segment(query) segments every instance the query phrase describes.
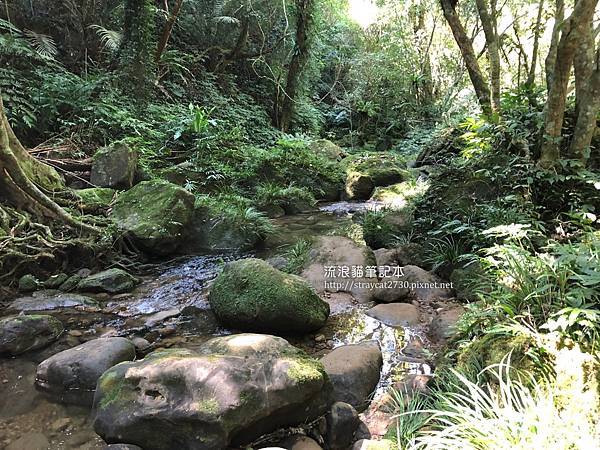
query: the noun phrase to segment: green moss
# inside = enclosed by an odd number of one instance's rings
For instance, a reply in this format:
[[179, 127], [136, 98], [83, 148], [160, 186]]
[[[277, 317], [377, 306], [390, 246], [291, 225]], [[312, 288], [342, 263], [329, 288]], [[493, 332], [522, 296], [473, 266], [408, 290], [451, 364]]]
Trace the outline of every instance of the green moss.
[[115, 197], [116, 191], [110, 188], [89, 188], [87, 189], [83, 189], [76, 191], [77, 195], [79, 196], [84, 207], [91, 208], [107, 208]]
[[103, 395], [99, 405], [99, 409], [105, 409], [109, 406], [116, 403], [121, 403], [126, 401], [123, 397], [123, 392], [126, 385], [126, 381], [124, 377], [117, 372], [113, 368], [103, 374], [99, 380], [97, 389], [101, 391]]
[[310, 358], [298, 358], [287, 360], [289, 364], [287, 374], [291, 379], [300, 384], [317, 381], [323, 378], [323, 368], [319, 362]]
[[369, 177], [375, 186], [384, 186], [400, 182], [410, 176], [408, 171], [405, 169], [406, 165], [404, 158], [399, 155], [391, 153], [365, 153], [351, 156], [343, 160], [343, 164], [346, 169], [348, 175], [358, 172]]
[[307, 282], [299, 277], [281, 272], [262, 260], [256, 259], [244, 259], [228, 264], [220, 275], [216, 278], [209, 296], [210, 303], [217, 317], [227, 325], [241, 329], [256, 331], [272, 331], [286, 333], [308, 332], [313, 331], [323, 326], [329, 314], [329, 305], [319, 298]]
[[208, 399], [204, 399], [198, 402], [197, 403], [198, 410], [205, 413], [209, 414], [214, 415], [219, 411], [219, 401], [215, 398], [210, 398]]

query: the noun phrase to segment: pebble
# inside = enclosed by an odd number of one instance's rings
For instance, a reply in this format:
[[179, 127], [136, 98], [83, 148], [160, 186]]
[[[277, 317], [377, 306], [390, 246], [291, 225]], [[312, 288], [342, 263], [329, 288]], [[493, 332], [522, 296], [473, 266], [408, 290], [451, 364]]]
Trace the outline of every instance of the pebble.
[[79, 337], [83, 336], [83, 333], [79, 330], [72, 330], [68, 332], [69, 335], [75, 337]]
[[320, 335], [315, 336], [315, 342], [320, 343], [325, 341], [326, 339], [324, 335], [320, 334]]

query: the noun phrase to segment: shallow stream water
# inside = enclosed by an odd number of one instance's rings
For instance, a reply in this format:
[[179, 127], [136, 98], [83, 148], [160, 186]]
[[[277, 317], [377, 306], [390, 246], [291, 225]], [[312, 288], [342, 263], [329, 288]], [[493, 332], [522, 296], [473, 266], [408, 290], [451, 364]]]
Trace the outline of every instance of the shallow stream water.
[[[97, 295], [101, 308], [72, 308], [52, 312], [65, 323], [65, 332], [57, 342], [42, 350], [11, 358], [0, 358], [0, 448], [25, 435], [25, 445], [47, 441], [50, 449], [91, 449], [102, 448], [104, 443], [92, 430], [89, 409], [62, 405], [50, 402], [33, 388], [36, 365], [44, 359], [60, 351], [101, 336], [143, 337], [153, 344], [150, 349], [175, 346], [193, 349], [210, 338], [235, 332], [220, 326], [211, 312], [207, 299], [210, 282], [225, 262], [250, 255], [232, 252], [227, 253], [181, 257], [158, 266], [132, 293], [113, 296]], [[338, 293], [330, 296], [331, 315], [325, 327], [316, 334], [297, 338], [290, 338], [290, 342], [302, 348], [315, 357], [322, 356], [338, 346], [372, 339], [379, 342], [384, 358], [382, 377], [375, 396], [382, 395], [388, 386], [403, 373], [429, 373], [429, 365], [403, 351], [408, 342], [427, 344], [423, 331], [420, 327], [406, 329], [389, 327], [364, 314], [370, 305], [358, 304], [348, 294]], [[299, 239], [329, 234], [338, 234], [358, 225], [353, 222], [352, 215], [367, 209], [376, 209], [381, 206], [376, 202], [358, 203], [339, 202], [324, 205], [318, 210], [272, 220], [277, 232], [256, 255], [262, 257], [274, 256]]]

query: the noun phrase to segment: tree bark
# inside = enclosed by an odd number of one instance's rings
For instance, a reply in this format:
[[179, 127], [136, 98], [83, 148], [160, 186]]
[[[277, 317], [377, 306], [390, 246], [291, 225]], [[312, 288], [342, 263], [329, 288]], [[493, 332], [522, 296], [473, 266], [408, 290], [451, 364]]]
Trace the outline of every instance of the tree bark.
[[2, 99], [0, 95], [0, 198], [2, 203], [21, 209], [26, 210], [40, 218], [57, 219], [70, 226], [89, 231], [97, 231], [94, 227], [81, 223], [75, 219], [54, 201], [44, 193], [43, 189], [48, 191], [57, 190], [64, 187], [61, 178], [54, 169], [32, 157], [21, 144], [14, 133], [5, 114]]
[[[184, 0], [177, 0], [172, 12], [171, 12], [163, 30], [157, 48], [155, 59], [155, 63], [158, 65], [160, 62], [163, 53], [167, 46], [169, 40], [172, 33], [173, 28], [179, 14], [183, 1]], [[167, 9], [165, 9], [168, 13], [168, 4], [165, 0], [165, 2]]]
[[487, 44], [487, 51], [490, 67], [491, 103], [492, 110], [496, 113], [500, 111], [500, 59], [499, 40], [497, 32], [496, 19], [496, 14], [494, 0], [492, 0], [488, 8], [487, 0], [476, 0], [476, 4]]
[[296, 31], [295, 48], [289, 66], [288, 70], [285, 90], [278, 122], [279, 128], [284, 132], [288, 132], [290, 128], [303, 70], [309, 57], [310, 36], [309, 36], [313, 10], [314, 6], [314, 0], [296, 0]]
[[544, 0], [540, 0], [538, 10], [534, 31], [534, 39], [531, 59], [531, 63], [527, 77], [525, 85], [527, 90], [530, 91], [532, 90], [535, 84], [535, 75], [536, 69], [539, 50], [539, 42], [542, 28], [541, 25], [542, 16], [544, 4]]
[[452, 0], [440, 0], [444, 16], [450, 27], [456, 42], [460, 50], [479, 103], [484, 114], [489, 117], [492, 115], [492, 110], [490, 96], [490, 90], [486, 80], [480, 68], [470, 39], [465, 30], [455, 9], [456, 1]]
[[550, 168], [556, 165], [560, 155], [561, 138], [569, 79], [576, 51], [581, 43], [586, 39], [585, 33], [592, 20], [598, 0], [578, 0], [570, 17], [564, 21], [560, 29], [560, 38], [558, 43], [551, 85], [545, 110], [545, 118], [544, 133], [538, 165], [543, 168]]
[[597, 126], [597, 116], [600, 109], [600, 48], [592, 58], [592, 66], [588, 74], [587, 69], [583, 75], [580, 71], [580, 76], [587, 76], [585, 80], [580, 80], [580, 86], [577, 95], [578, 114], [574, 134], [570, 145], [569, 152], [571, 156], [580, 160], [585, 165], [589, 157], [591, 142]]
[[549, 93], [553, 82], [559, 41], [561, 28], [560, 28], [564, 20], [564, 0], [556, 0], [554, 23], [548, 54], [545, 61], [546, 80], [547, 90]]

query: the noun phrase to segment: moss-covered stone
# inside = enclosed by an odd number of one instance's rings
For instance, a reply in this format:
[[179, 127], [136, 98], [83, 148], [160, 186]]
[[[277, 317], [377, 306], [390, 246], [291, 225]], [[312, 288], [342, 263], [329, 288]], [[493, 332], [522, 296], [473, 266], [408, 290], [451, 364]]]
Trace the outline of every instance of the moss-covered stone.
[[225, 325], [242, 330], [263, 331], [285, 334], [306, 333], [317, 330], [324, 325], [329, 315], [329, 305], [318, 296], [308, 283], [299, 277], [281, 272], [262, 260], [256, 259], [245, 259], [229, 263], [213, 284], [209, 297], [211, 306], [216, 315]]
[[332, 387], [321, 363], [308, 357], [305, 353], [278, 337], [258, 334], [239, 334], [213, 339], [199, 346], [196, 352], [183, 349], [172, 349], [153, 352], [142, 360], [118, 364], [105, 372], [98, 382], [94, 402], [94, 430], [107, 441], [125, 441], [146, 448], [163, 449], [174, 448], [220, 449], [232, 446], [243, 448], [242, 444], [278, 429], [309, 422], [322, 415], [330, 408]]
[[115, 143], [109, 146], [99, 149], [94, 156], [91, 173], [91, 182], [94, 186], [121, 189], [128, 189], [132, 186], [137, 166], [137, 153], [126, 145], [122, 143]]
[[24, 292], [32, 292], [41, 288], [42, 284], [34, 275], [30, 274], [26, 274], [20, 278], [18, 283], [19, 291]]
[[77, 195], [80, 197], [83, 209], [87, 211], [96, 211], [108, 208], [115, 197], [116, 190], [109, 188], [89, 188], [76, 191]]
[[89, 276], [81, 280], [77, 285], [77, 289], [84, 292], [105, 292], [114, 294], [127, 292], [133, 289], [137, 283], [137, 279], [126, 271], [117, 268], [113, 268]]
[[314, 152], [318, 155], [332, 161], [339, 161], [343, 159], [346, 155], [342, 149], [342, 148], [330, 141], [325, 139], [319, 139], [312, 142], [309, 147]]
[[370, 154], [354, 155], [343, 160], [343, 164], [346, 170], [346, 194], [347, 198], [357, 200], [370, 198], [376, 186], [387, 186], [395, 183], [399, 183], [410, 176], [408, 172], [405, 168], [406, 164], [403, 158], [389, 153], [379, 154]]
[[35, 314], [29, 315], [11, 316], [0, 319], [0, 354], [18, 355], [27, 351], [38, 349], [47, 345], [58, 338], [63, 332], [63, 325], [59, 320], [49, 315]]
[[194, 208], [194, 196], [184, 189], [166, 181], [152, 180], [140, 183], [128, 191], [120, 195], [113, 207], [111, 215], [121, 229], [128, 233], [135, 242], [146, 251], [162, 255], [172, 253], [176, 251], [182, 239], [184, 231], [191, 220]]
[[44, 281], [43, 286], [47, 289], [56, 289], [60, 287], [68, 278], [68, 275], [67, 275], [63, 273], [59, 273], [54, 275], [53, 275]]

